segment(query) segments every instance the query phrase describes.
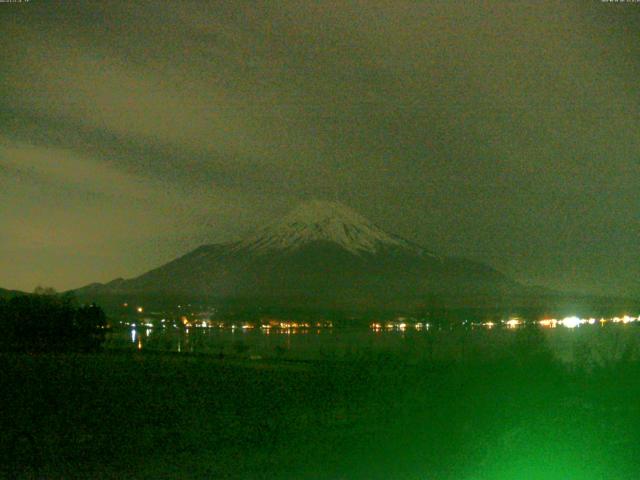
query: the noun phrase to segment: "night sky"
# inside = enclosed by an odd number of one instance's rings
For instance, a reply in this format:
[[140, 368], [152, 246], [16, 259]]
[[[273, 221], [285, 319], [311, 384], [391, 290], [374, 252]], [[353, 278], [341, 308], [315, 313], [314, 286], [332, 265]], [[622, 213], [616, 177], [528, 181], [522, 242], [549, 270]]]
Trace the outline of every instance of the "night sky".
[[140, 274], [204, 243], [232, 240], [308, 198], [339, 200], [383, 227], [438, 252], [485, 261], [522, 282], [570, 290], [640, 296], [640, 3], [608, 3], [597, 0], [565, 1], [310, 2], [66, 1], [35, 1], [0, 4], [0, 287], [32, 290], [38, 284], [64, 289]]

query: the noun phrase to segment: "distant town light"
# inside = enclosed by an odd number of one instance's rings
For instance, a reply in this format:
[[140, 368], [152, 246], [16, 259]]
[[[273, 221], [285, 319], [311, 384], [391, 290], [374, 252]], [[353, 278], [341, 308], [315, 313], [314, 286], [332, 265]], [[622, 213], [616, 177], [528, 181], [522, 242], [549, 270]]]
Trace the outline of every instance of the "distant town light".
[[568, 328], [575, 328], [579, 326], [582, 322], [581, 322], [580, 318], [576, 317], [577, 316], [573, 316], [569, 317], [566, 317], [561, 321], [562, 325]]
[[542, 319], [544, 320], [540, 320], [539, 323], [541, 326], [546, 327], [555, 328], [558, 322], [556, 319]]
[[506, 323], [509, 329], [510, 328], [515, 328], [522, 323], [521, 322], [518, 318], [511, 318], [513, 319], [509, 319]]

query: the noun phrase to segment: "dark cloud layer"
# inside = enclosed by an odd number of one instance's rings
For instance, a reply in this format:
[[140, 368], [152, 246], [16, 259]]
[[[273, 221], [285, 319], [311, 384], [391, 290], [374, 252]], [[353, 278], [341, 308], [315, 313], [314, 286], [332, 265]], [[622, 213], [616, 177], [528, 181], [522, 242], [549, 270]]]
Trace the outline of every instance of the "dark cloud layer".
[[640, 295], [640, 159], [640, 36], [640, 5], [594, 1], [480, 2], [108, 2], [46, 2], [0, 3], [0, 27], [3, 33], [0, 94], [0, 286], [30, 289], [38, 283], [64, 288], [138, 274], [203, 242], [231, 239], [307, 197], [335, 198], [354, 207], [384, 227], [441, 252], [481, 259], [524, 281], [558, 288]]

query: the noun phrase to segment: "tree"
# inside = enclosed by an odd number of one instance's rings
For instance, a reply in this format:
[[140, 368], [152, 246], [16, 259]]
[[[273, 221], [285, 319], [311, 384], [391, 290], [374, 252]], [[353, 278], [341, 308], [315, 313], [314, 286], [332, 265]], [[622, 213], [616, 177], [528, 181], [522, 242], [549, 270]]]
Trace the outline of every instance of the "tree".
[[78, 346], [81, 351], [94, 351], [99, 350], [105, 339], [106, 329], [107, 325], [106, 316], [103, 310], [98, 306], [93, 303], [90, 305], [81, 307], [77, 309], [75, 316], [75, 327], [77, 334]]
[[56, 294], [53, 290], [39, 287], [34, 294], [19, 295], [0, 302], [0, 325], [5, 333], [0, 340], [0, 347], [4, 350], [33, 352], [40, 351], [94, 351], [99, 349], [105, 339], [106, 317], [101, 308], [95, 305], [78, 307], [75, 298], [68, 294]]

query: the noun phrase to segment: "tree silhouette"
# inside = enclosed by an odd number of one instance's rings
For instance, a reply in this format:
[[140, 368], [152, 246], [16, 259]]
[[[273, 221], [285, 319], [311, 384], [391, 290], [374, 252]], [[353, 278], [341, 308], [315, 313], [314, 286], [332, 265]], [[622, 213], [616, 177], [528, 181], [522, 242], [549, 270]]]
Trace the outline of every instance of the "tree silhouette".
[[0, 348], [4, 350], [33, 352], [42, 351], [97, 351], [105, 340], [106, 317], [101, 308], [93, 304], [88, 306], [78, 306], [74, 296], [67, 294], [58, 294], [52, 289], [38, 287], [33, 294], [19, 295], [0, 301], [0, 325], [5, 333], [0, 340]]

